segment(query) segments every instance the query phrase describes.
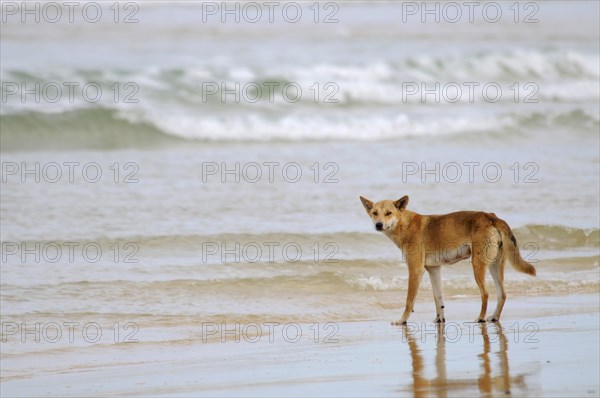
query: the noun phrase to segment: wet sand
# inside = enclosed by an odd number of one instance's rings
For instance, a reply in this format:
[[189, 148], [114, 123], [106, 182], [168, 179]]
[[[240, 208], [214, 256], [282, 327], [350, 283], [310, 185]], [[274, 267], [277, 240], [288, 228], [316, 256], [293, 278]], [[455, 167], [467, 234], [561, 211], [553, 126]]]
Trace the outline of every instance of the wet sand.
[[[259, 335], [251, 327], [227, 333], [197, 323], [195, 334], [198, 338], [174, 340], [170, 343], [160, 342], [150, 334], [140, 330], [139, 343], [83, 345], [78, 348], [47, 350], [20, 356], [3, 354], [2, 365], [4, 376], [1, 385], [2, 396], [310, 396], [507, 396], [599, 396], [599, 312], [597, 295], [581, 295], [534, 298], [514, 298], [508, 300], [502, 324], [477, 324], [469, 321], [478, 308], [478, 300], [456, 300], [447, 302], [447, 324], [442, 328], [432, 323], [432, 303], [421, 301], [408, 327], [393, 327], [385, 320], [325, 324], [301, 323], [283, 332], [282, 326], [273, 327]], [[296, 339], [298, 330], [303, 334]]]

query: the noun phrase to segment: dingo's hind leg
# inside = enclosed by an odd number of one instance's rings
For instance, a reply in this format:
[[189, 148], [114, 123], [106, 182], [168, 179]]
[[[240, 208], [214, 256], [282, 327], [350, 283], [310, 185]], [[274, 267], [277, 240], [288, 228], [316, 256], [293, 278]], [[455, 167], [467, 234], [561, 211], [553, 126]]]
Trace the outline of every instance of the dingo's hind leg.
[[490, 269], [490, 273], [492, 277], [495, 284], [496, 291], [497, 297], [497, 305], [493, 315], [488, 318], [489, 321], [496, 322], [500, 320], [500, 316], [504, 305], [506, 300], [506, 295], [503, 284], [504, 284], [504, 276], [505, 260], [504, 253], [500, 252], [498, 257], [496, 261], [491, 264]]
[[488, 294], [485, 285], [485, 278], [486, 264], [482, 261], [474, 257], [473, 262], [474, 277], [480, 291], [481, 299], [481, 310], [476, 322], [485, 322], [485, 315], [487, 310]]
[[[494, 268], [499, 259], [500, 252], [499, 247], [501, 240], [500, 233], [494, 228], [489, 228], [489, 224], [483, 219], [481, 223], [475, 231], [472, 246], [472, 262], [475, 280], [480, 291], [482, 303], [481, 310], [476, 322], [485, 322], [485, 316], [487, 309], [488, 297], [488, 293], [485, 286], [485, 273], [487, 267]], [[498, 276], [499, 269], [495, 269], [491, 272], [494, 279]]]

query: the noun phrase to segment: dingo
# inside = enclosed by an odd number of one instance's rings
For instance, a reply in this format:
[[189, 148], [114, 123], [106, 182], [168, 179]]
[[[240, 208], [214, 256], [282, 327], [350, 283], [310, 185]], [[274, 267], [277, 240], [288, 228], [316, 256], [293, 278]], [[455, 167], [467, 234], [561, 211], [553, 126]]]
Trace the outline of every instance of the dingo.
[[480, 290], [482, 303], [481, 310], [476, 322], [484, 322], [487, 308], [488, 294], [485, 287], [485, 277], [486, 267], [490, 268], [497, 292], [497, 305], [493, 315], [487, 319], [494, 322], [499, 320], [506, 298], [504, 287], [504, 267], [506, 257], [511, 262], [516, 270], [534, 276], [536, 272], [535, 268], [521, 257], [515, 238], [506, 222], [498, 218], [495, 214], [475, 211], [463, 211], [440, 215], [421, 215], [406, 209], [409, 199], [407, 195], [396, 201], [386, 200], [375, 203], [361, 196], [360, 200], [373, 222], [377, 231], [381, 231], [399, 247], [406, 258], [409, 274], [408, 290], [405, 310], [400, 321], [393, 324], [405, 324], [414, 308], [414, 303], [423, 273], [426, 269], [430, 276], [437, 313], [434, 322], [445, 322], [441, 282], [441, 266], [455, 263], [461, 260], [471, 257], [475, 280]]

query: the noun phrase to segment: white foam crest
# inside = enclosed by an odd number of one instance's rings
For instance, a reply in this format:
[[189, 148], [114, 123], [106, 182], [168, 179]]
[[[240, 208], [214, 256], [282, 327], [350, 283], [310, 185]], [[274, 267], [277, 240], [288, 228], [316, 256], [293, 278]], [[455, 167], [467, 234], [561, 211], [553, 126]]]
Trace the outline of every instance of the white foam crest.
[[[255, 114], [243, 117], [236, 116], [210, 117], [180, 113], [167, 112], [163, 114], [155, 113], [147, 113], [142, 116], [144, 120], [152, 123], [163, 131], [182, 138], [200, 140], [227, 140], [264, 141], [281, 140], [285, 141], [349, 139], [363, 141], [404, 137], [446, 135], [484, 131], [494, 131], [515, 125], [517, 121], [510, 117], [477, 117], [473, 118], [463, 117], [452, 117], [436, 119], [418, 120], [412, 119], [404, 114], [393, 116], [346, 117], [332, 118], [309, 115], [290, 115], [277, 119], [271, 119]], [[131, 114], [123, 116], [131, 121], [139, 121], [141, 119], [131, 120]]]
[[[260, 85], [268, 81], [286, 81], [298, 83], [302, 90], [301, 100], [296, 103], [287, 103], [279, 92], [271, 103], [265, 93], [257, 103], [242, 103], [256, 109], [275, 106], [284, 108], [316, 106], [313, 88], [318, 82], [321, 101], [329, 94], [340, 104], [418, 104], [452, 106], [457, 92], [451, 88], [449, 92], [443, 91], [445, 84], [459, 85], [461, 94], [457, 102], [464, 104], [471, 102], [485, 105], [489, 99], [483, 94], [483, 86], [488, 83], [498, 83], [503, 91], [499, 102], [514, 102], [514, 83], [519, 82], [520, 100], [532, 93], [532, 86], [525, 87], [525, 83], [532, 83], [540, 89], [534, 96], [541, 101], [599, 101], [600, 60], [597, 55], [578, 52], [536, 51], [514, 50], [509, 52], [492, 52], [480, 54], [433, 55], [417, 55], [399, 61], [381, 60], [360, 64], [321, 63], [313, 65], [298, 65], [286, 64], [265, 68], [234, 65], [219, 59], [179, 69], [160, 68], [151, 65], [137, 70], [117, 70], [87, 71], [66, 69], [55, 71], [13, 71], [2, 69], [1, 74], [3, 82], [23, 82], [23, 73], [43, 84], [47, 82], [78, 82], [81, 86], [91, 82], [98, 83], [103, 89], [102, 100], [92, 103], [84, 101], [79, 93], [72, 102], [64, 86], [62, 98], [57, 102], [43, 101], [39, 103], [31, 101], [22, 102], [20, 95], [9, 95], [1, 114], [9, 114], [29, 110], [56, 113], [75, 109], [101, 107], [125, 107], [146, 112], [160, 110], [163, 114], [165, 107], [187, 105], [208, 106], [202, 95], [203, 83], [225, 83], [229, 85], [252, 83]], [[429, 91], [437, 82], [442, 88], [439, 103], [430, 95], [423, 98], [423, 83]], [[126, 104], [123, 99], [133, 91], [123, 85], [133, 82], [140, 89], [132, 96], [139, 102]], [[225, 108], [232, 104], [219, 102], [220, 95], [212, 95], [210, 105]], [[120, 82], [120, 102], [114, 104], [114, 82]], [[407, 95], [407, 84], [419, 85], [420, 93]], [[472, 99], [466, 83], [479, 83]], [[334, 82], [337, 92], [333, 94], [332, 88], [325, 89], [324, 84]], [[316, 105], [331, 106], [320, 102]]]
[[380, 291], [395, 290], [407, 287], [407, 277], [391, 277], [385, 278], [381, 276], [358, 276], [352, 275], [350, 276], [344, 276], [343, 279], [349, 286], [357, 288], [361, 290], [369, 290]]
[[[583, 292], [598, 291], [599, 281], [589, 277], [593, 274], [588, 272], [579, 272], [575, 275], [561, 276], [559, 272], [550, 276], [546, 275], [545, 279], [532, 281], [530, 277], [512, 273], [505, 283], [514, 292], [524, 293], [547, 292]], [[403, 276], [360, 275], [340, 275], [346, 284], [363, 291], [375, 291], [406, 290], [408, 283], [408, 278]], [[470, 295], [462, 295], [466, 291], [477, 293], [477, 288], [471, 276], [463, 275], [452, 275], [445, 278], [444, 283], [450, 297], [465, 297]], [[422, 289], [429, 290], [431, 285], [429, 279], [423, 278], [421, 285]]]
[[[598, 81], [590, 80], [583, 80], [581, 81], [569, 81], [553, 83], [546, 83], [540, 87], [539, 94], [540, 100], [553, 101], [598, 101], [600, 98], [600, 87]], [[521, 96], [525, 96], [530, 93], [521, 86]]]

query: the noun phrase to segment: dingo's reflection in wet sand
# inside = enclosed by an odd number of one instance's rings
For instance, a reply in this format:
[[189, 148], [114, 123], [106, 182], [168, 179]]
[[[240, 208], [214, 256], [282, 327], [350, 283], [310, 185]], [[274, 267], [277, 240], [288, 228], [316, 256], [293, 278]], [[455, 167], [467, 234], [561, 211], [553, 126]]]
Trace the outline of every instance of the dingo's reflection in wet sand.
[[[510, 375], [508, 352], [509, 344], [500, 323], [492, 324], [478, 324], [473, 330], [479, 330], [483, 342], [481, 353], [477, 356], [480, 363], [481, 372], [477, 378], [473, 377], [448, 378], [446, 362], [447, 340], [445, 332], [445, 326], [441, 324], [436, 324], [435, 347], [435, 377], [427, 378], [427, 368], [418, 339], [430, 337], [427, 332], [423, 333], [415, 331], [414, 326], [410, 324], [402, 327], [403, 331], [403, 340], [408, 343], [412, 365], [412, 391], [415, 397], [423, 397], [430, 396], [445, 397], [454, 391], [454, 395], [462, 390], [471, 390], [476, 383], [482, 396], [503, 395], [511, 395], [511, 387], [517, 386], [521, 389], [526, 389], [524, 381], [524, 375]], [[475, 361], [477, 358], [464, 358], [468, 361]], [[492, 339], [488, 327], [492, 329]]]

